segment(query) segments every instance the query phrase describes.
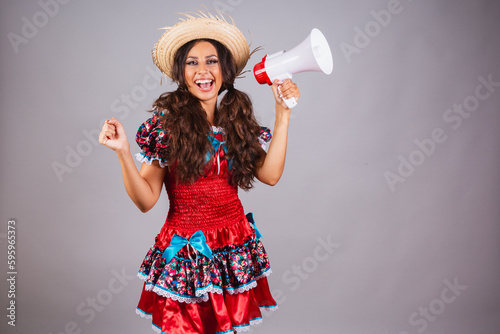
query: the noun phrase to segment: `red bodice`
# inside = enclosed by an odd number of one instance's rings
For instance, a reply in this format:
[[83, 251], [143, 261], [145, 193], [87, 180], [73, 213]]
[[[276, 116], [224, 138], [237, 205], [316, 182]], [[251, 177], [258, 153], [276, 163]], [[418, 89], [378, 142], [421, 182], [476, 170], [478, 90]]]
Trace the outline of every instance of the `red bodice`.
[[238, 187], [229, 184], [227, 166], [227, 161], [219, 162], [215, 156], [212, 169], [208, 172], [208, 176], [199, 178], [193, 184], [188, 184], [176, 182], [175, 175], [168, 169], [165, 179], [165, 185], [169, 199], [169, 211], [165, 223], [156, 239], [156, 245], [162, 249], [168, 246], [173, 235], [177, 234], [187, 238], [200, 229], [207, 239], [207, 244], [212, 248], [217, 248], [229, 244], [239, 244], [254, 233], [248, 222], [238, 195]]
[[166, 224], [169, 228], [187, 232], [193, 232], [200, 229], [208, 229], [224, 227], [240, 222], [245, 217], [242, 205], [238, 196], [238, 188], [229, 184], [227, 178], [216, 175], [198, 179], [195, 183], [189, 184], [176, 184], [174, 176], [168, 171], [165, 184], [170, 203]]

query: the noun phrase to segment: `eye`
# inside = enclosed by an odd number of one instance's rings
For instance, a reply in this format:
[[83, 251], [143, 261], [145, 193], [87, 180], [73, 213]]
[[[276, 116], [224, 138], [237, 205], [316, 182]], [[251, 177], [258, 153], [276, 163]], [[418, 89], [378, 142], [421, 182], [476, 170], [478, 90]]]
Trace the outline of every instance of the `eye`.
[[216, 59], [209, 59], [208, 61], [207, 59], [207, 64], [211, 65], [219, 63], [218, 62], [218, 60]]
[[191, 61], [187, 61], [186, 64], [187, 65], [193, 66], [198, 64], [197, 63], [197, 62], [193, 60], [189, 60]]

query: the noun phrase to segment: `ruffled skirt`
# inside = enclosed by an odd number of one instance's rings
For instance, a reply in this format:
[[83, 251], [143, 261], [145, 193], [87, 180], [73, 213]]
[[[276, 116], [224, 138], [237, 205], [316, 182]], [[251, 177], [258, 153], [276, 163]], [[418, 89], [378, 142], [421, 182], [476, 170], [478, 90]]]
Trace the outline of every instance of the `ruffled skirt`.
[[207, 245], [211, 251], [211, 257], [206, 256], [190, 244], [181, 247], [171, 259], [165, 257], [166, 251], [175, 236], [185, 238], [186, 242], [193, 235], [193, 231], [177, 230], [166, 224], [145, 257], [138, 274], [144, 281], [143, 291], [136, 311], [141, 316], [152, 319], [153, 329], [162, 334], [203, 334], [243, 332], [249, 330], [250, 325], [259, 324], [262, 320], [261, 308], [276, 310], [277, 305], [270, 292], [267, 277], [271, 272], [269, 261], [263, 245], [259, 238], [254, 226], [245, 219], [238, 223], [230, 226], [202, 230]]

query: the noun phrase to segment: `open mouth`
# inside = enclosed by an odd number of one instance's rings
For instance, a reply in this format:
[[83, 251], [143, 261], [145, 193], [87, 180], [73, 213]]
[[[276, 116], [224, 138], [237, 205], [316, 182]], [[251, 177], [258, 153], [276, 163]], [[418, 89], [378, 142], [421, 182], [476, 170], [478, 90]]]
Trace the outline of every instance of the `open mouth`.
[[202, 79], [200, 80], [196, 80], [195, 83], [199, 88], [202, 91], [209, 91], [212, 89], [214, 81], [210, 79]]

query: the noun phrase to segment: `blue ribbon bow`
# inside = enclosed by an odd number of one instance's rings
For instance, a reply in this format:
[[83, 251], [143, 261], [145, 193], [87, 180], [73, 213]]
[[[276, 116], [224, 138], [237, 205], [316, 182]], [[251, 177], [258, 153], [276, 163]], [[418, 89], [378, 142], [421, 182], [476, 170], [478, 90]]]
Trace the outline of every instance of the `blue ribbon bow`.
[[[212, 136], [208, 136], [210, 143], [213, 147], [215, 152], [217, 152], [219, 148], [222, 144], [222, 147], [225, 153], [227, 153], [227, 147], [225, 141], [222, 142], [220, 141], [216, 138]], [[210, 152], [207, 152], [206, 157], [206, 162], [208, 162], [210, 160], [211, 156]]]
[[[227, 146], [225, 141], [220, 141], [216, 138], [213, 136], [208, 136], [210, 143], [214, 149], [215, 155], [216, 153], [217, 157], [218, 168], [220, 168], [220, 162], [219, 157], [217, 153], [221, 146], [223, 150], [226, 154], [227, 152]], [[206, 162], [209, 162], [212, 156], [209, 151], [208, 153], [207, 151], [206, 158]], [[229, 160], [227, 160], [228, 165], [228, 169], [231, 169], [231, 164]]]
[[216, 138], [213, 136], [208, 136], [210, 142], [212, 146], [213, 146], [215, 151], [217, 152], [220, 146], [222, 145], [224, 152], [228, 153], [227, 152], [227, 148], [225, 144], [225, 141], [221, 142]]
[[183, 237], [176, 234], [172, 237], [171, 242], [169, 247], [167, 247], [163, 253], [162, 258], [166, 259], [167, 263], [171, 261], [181, 248], [188, 244], [205, 256], [210, 259], [212, 259], [213, 255], [211, 250], [209, 246], [207, 245], [205, 236], [201, 230], [197, 230], [189, 239]]
[[246, 215], [248, 221], [255, 231], [257, 239], [258, 239], [262, 238], [262, 234], [260, 232], [257, 228], [255, 222], [253, 218], [253, 212], [252, 214], [251, 212]]

